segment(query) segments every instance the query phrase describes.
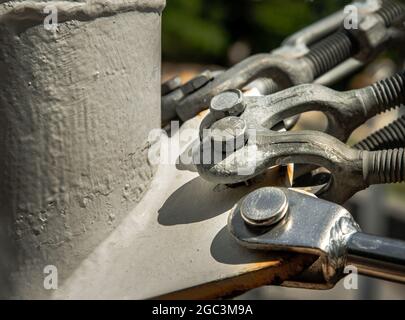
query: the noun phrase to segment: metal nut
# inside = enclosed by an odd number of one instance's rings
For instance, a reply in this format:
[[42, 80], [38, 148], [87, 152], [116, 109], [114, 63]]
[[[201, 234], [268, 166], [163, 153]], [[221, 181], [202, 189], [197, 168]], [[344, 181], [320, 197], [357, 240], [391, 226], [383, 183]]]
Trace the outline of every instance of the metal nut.
[[205, 85], [213, 79], [214, 77], [213, 73], [208, 70], [206, 70], [189, 81], [182, 86], [182, 90], [185, 96], [199, 89]]
[[161, 94], [162, 96], [166, 95], [180, 87], [182, 82], [181, 83], [181, 78], [178, 76], [176, 76], [162, 83], [161, 88]]
[[370, 58], [375, 51], [381, 44], [385, 42], [388, 36], [387, 29], [384, 23], [378, 15], [374, 14], [365, 16], [359, 23], [358, 29], [353, 29], [349, 30], [356, 38], [358, 42], [358, 45], [361, 49], [362, 54], [357, 56], [357, 58], [364, 61]]

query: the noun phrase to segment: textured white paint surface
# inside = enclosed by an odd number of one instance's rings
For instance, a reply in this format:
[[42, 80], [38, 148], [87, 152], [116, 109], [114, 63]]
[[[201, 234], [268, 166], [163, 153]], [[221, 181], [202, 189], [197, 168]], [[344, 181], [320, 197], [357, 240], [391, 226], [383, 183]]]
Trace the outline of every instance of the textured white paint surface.
[[[272, 260], [272, 256], [265, 252], [245, 249], [236, 242], [227, 230], [227, 220], [229, 211], [242, 197], [256, 188], [266, 185], [266, 181], [250, 186], [242, 186], [235, 188], [217, 186], [202, 179], [197, 173], [184, 170], [180, 171], [178, 165], [159, 165], [159, 167], [149, 189], [142, 200], [121, 223], [80, 265], [55, 293], [52, 298], [59, 299], [145, 299], [208, 283], [233, 277], [264, 268], [267, 262]], [[180, 130], [199, 127], [200, 120], [198, 116], [184, 124]], [[194, 130], [195, 136], [187, 135], [187, 139], [196, 140], [198, 130]], [[172, 136], [173, 141], [179, 141], [179, 132]], [[179, 151], [184, 150], [186, 144], [182, 144]], [[278, 176], [277, 170], [273, 173]]]
[[[0, 253], [0, 297], [45, 297], [50, 294], [43, 289], [43, 269], [47, 264], [57, 265], [61, 282], [70, 276], [83, 259], [108, 235], [140, 200], [147, 189], [155, 169], [148, 164], [145, 146], [149, 130], [160, 127], [160, 11], [165, 1], [121, 1], [128, 8], [118, 13], [114, 12], [118, 2], [103, 1], [116, 6], [101, 18], [99, 8], [83, 19], [69, 11], [72, 19], [60, 24], [56, 33], [45, 30], [40, 22], [29, 19], [44, 2], [26, 1], [10, 1], [0, 5]], [[78, 2], [54, 2], [62, 6], [86, 5]]]

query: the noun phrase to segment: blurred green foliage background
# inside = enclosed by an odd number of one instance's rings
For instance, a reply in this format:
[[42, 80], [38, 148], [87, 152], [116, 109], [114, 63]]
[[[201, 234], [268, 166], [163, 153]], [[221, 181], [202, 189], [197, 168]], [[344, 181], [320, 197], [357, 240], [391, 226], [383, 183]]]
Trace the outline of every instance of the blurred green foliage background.
[[292, 33], [342, 8], [352, 1], [342, 0], [167, 0], [167, 5], [163, 15], [162, 39], [163, 43], [163, 60], [168, 61], [194, 62], [225, 65], [230, 63], [228, 52], [233, 43], [242, 42], [249, 48], [249, 54], [260, 52], [267, 52], [279, 46], [283, 39]]
[[[237, 63], [230, 58], [230, 51], [235, 44], [242, 43], [249, 49], [245, 56], [260, 52], [267, 52], [280, 46], [281, 42], [291, 34], [332, 13], [343, 8], [354, 0], [168, 0], [163, 15], [162, 38], [162, 48], [163, 62], [178, 62], [182, 64], [193, 63], [204, 66], [202, 70], [208, 65], [228, 66]], [[379, 64], [370, 68], [369, 72], [364, 72], [354, 77], [351, 76], [334, 85], [335, 89], [342, 90], [361, 87], [368, 84], [376, 71], [385, 66]], [[383, 53], [383, 57], [398, 59], [399, 50], [395, 50], [389, 54]], [[176, 74], [179, 70], [175, 68], [171, 75]]]

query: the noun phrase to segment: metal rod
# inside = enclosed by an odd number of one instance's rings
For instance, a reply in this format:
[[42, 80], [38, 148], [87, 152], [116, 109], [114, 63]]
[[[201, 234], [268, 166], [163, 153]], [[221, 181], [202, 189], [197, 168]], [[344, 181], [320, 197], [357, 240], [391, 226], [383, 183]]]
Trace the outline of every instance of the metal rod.
[[360, 274], [380, 278], [386, 280], [405, 283], [405, 241], [395, 240], [391, 239], [367, 234], [358, 232], [352, 235], [348, 241], [347, 246], [347, 260], [346, 264], [355, 266]]

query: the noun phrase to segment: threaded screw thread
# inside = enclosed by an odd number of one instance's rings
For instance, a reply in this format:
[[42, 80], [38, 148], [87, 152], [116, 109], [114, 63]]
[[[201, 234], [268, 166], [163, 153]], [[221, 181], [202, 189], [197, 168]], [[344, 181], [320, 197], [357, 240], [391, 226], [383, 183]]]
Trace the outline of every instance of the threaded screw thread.
[[369, 184], [373, 184], [392, 183], [404, 181], [405, 177], [405, 149], [402, 148], [398, 149], [393, 149], [369, 152], [365, 151], [364, 158], [364, 170], [363, 174], [366, 182]]
[[313, 66], [314, 78], [316, 78], [320, 76], [334, 67], [347, 59], [352, 55], [353, 51], [353, 44], [348, 34], [343, 30], [334, 33], [322, 40], [318, 43], [311, 47], [309, 52], [303, 57], [308, 59]]
[[383, 112], [399, 106], [405, 102], [405, 72], [401, 72], [389, 78], [380, 81], [376, 83], [371, 86], [377, 100], [377, 103], [375, 113], [381, 113]]
[[[354, 43], [347, 32], [343, 29], [332, 34], [310, 48], [310, 52], [303, 56], [313, 65], [314, 79], [322, 75], [350, 57], [351, 57], [355, 49]], [[382, 18], [386, 26], [389, 27], [396, 21], [405, 15], [405, 5], [391, 0], [384, 0], [381, 8], [375, 13]]]
[[381, 7], [376, 13], [378, 15], [382, 18], [386, 26], [389, 27], [399, 19], [405, 15], [405, 6], [402, 4], [395, 1], [389, 0], [384, 0]]
[[355, 148], [362, 150], [372, 151], [382, 149], [388, 149], [399, 148], [405, 146], [405, 116], [402, 116], [390, 124], [372, 134], [365, 139], [357, 143], [354, 147]]

